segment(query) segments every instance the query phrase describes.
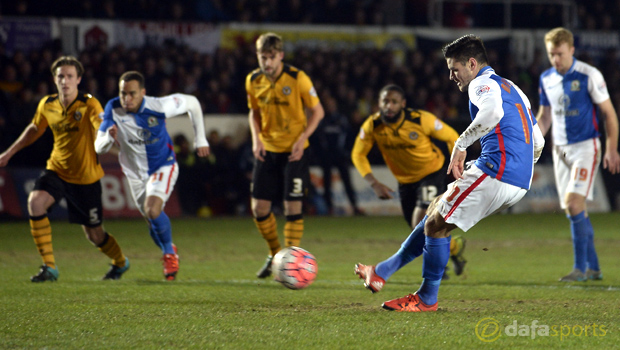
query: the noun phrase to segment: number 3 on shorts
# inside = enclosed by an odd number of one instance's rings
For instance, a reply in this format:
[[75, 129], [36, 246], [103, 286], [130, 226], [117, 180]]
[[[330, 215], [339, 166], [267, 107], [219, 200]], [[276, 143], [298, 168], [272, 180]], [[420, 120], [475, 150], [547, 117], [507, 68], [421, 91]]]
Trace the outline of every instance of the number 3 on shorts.
[[302, 193], [303, 187], [303, 180], [300, 178], [294, 178], [293, 181], [293, 193]]

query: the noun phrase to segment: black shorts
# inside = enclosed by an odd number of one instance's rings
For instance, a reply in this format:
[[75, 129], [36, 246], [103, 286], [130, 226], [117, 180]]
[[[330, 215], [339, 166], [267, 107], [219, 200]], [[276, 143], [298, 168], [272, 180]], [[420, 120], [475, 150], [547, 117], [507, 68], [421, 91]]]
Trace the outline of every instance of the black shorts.
[[403, 215], [408, 224], [412, 225], [412, 215], [416, 206], [426, 210], [435, 197], [444, 193], [447, 189], [446, 178], [446, 169], [443, 168], [438, 171], [428, 175], [418, 182], [407, 184], [400, 184], [399, 182], [398, 188]]
[[66, 198], [69, 217], [69, 222], [84, 225], [88, 227], [96, 227], [102, 225], [102, 190], [100, 181], [86, 185], [75, 184], [69, 183], [63, 180], [54, 172], [46, 169], [36, 181], [34, 189], [47, 192], [54, 198], [56, 204], [60, 203], [62, 198]]
[[255, 158], [252, 179], [251, 192], [253, 198], [274, 201], [282, 199], [289, 201], [296, 201], [303, 200], [307, 194], [309, 178], [309, 168], [307, 150], [299, 161], [289, 162], [288, 159], [290, 153], [280, 153], [266, 152], [263, 162]]

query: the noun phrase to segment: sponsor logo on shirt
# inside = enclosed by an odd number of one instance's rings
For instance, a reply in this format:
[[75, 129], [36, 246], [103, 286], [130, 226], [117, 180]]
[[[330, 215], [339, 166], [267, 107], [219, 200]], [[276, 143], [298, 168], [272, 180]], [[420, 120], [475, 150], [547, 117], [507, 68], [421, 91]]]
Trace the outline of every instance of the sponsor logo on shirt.
[[290, 87], [288, 86], [284, 86], [282, 89], [282, 93], [287, 96], [291, 94], [292, 91]]
[[152, 133], [147, 129], [142, 129], [137, 132], [138, 136], [139, 137], [143, 140], [147, 140], [151, 137]]
[[289, 101], [275, 97], [275, 98], [260, 97], [259, 100], [260, 101], [265, 104], [267, 105], [271, 104], [275, 105], [288, 106], [290, 105]]
[[490, 87], [486, 85], [483, 85], [476, 88], [476, 93], [475, 91], [476, 96], [480, 96], [490, 91]]
[[562, 108], [557, 109], [554, 113], [558, 116], [562, 116], [569, 117], [579, 116], [579, 110], [577, 109], [567, 109], [570, 105], [571, 101], [569, 96], [567, 95], [563, 95], [559, 98], [558, 103]]
[[570, 105], [571, 101], [570, 102], [570, 97], [567, 95], [565, 94], [561, 96], [558, 102], [560, 106], [567, 107]]
[[571, 83], [571, 91], [580, 91], [580, 84], [579, 80], [573, 80]]
[[70, 124], [53, 124], [49, 127], [51, 127], [51, 129], [57, 132], [75, 132], [79, 131], [79, 126], [74, 126]]

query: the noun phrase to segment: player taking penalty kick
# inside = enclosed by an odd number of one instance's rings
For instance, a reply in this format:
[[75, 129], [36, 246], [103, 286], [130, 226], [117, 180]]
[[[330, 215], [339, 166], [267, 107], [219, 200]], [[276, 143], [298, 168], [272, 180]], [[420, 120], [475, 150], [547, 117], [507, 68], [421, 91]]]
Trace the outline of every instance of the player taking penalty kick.
[[[515, 204], [525, 195], [531, 184], [534, 164], [538, 159], [544, 146], [544, 138], [532, 114], [529, 100], [514, 83], [497, 75], [489, 65], [485, 47], [481, 39], [472, 35], [466, 35], [445, 46], [443, 51], [450, 74], [450, 79], [455, 81], [461, 92], [468, 92], [472, 122], [456, 141], [448, 168], [456, 180], [449, 185], [447, 191], [433, 201], [427, 210], [427, 214], [403, 243], [399, 252], [406, 261], [423, 255], [422, 283], [417, 291], [404, 297], [387, 301], [381, 306], [388, 310], [413, 312], [436, 311], [438, 306], [438, 292], [444, 270], [450, 255], [450, 232], [457, 227], [466, 232], [482, 219]], [[465, 165], [466, 151], [476, 140], [480, 140], [482, 150], [479, 159]], [[423, 244], [415, 238], [423, 232], [425, 236]], [[372, 284], [378, 279], [374, 274], [368, 277]]]

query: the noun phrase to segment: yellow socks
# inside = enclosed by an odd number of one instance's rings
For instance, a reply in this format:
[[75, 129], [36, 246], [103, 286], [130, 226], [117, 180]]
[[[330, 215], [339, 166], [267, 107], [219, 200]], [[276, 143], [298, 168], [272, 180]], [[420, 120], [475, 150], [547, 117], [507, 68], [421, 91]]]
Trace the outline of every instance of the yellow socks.
[[44, 264], [52, 268], [56, 268], [54, 255], [53, 254], [52, 240], [50, 223], [46, 214], [38, 217], [30, 217], [31, 234], [32, 234], [34, 241], [42, 258]]
[[281, 248], [278, 237], [276, 219], [274, 214], [270, 213], [269, 215], [262, 217], [253, 219], [259, 231], [267, 242], [269, 247], [271, 256], [274, 256]]
[[112, 264], [119, 267], [124, 267], [126, 262], [125, 256], [123, 255], [122, 251], [115, 238], [111, 235], [106, 232], [106, 236], [103, 242], [98, 247], [99, 250], [110, 258], [112, 259]]
[[286, 216], [286, 221], [285, 225], [284, 230], [285, 243], [286, 247], [295, 246], [299, 247], [301, 239], [303, 235], [304, 225], [303, 218], [303, 214], [301, 214]]

